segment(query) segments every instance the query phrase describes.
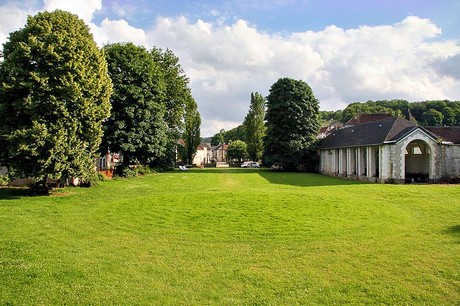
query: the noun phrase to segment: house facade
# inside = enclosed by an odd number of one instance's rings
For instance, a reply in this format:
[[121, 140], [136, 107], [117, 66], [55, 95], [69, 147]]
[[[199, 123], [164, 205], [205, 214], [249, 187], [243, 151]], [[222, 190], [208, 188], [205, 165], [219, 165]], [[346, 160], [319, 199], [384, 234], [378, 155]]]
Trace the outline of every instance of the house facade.
[[423, 182], [427, 181], [432, 182], [453, 177], [460, 177], [460, 128], [456, 127], [450, 128], [425, 128], [399, 117], [392, 117], [384, 119], [355, 125], [334, 131], [323, 140], [319, 150], [320, 158], [320, 172], [329, 175], [376, 182], [393, 182], [397, 183], [417, 181]]
[[212, 150], [210, 144], [205, 143], [201, 143], [197, 148], [197, 150], [195, 156], [193, 160], [193, 164], [199, 167], [206, 164], [210, 163], [210, 162], [212, 158]]
[[217, 162], [226, 162], [227, 160], [227, 158], [228, 144], [220, 144], [218, 145], [213, 147], [212, 150], [212, 161]]

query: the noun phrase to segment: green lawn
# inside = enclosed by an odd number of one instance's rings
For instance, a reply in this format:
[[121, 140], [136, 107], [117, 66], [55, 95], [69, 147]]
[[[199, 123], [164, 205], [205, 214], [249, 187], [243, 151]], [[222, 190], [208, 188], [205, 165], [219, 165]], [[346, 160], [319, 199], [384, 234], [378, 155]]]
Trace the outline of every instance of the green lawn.
[[166, 173], [130, 179], [112, 180], [94, 188], [69, 188], [48, 197], [27, 197], [19, 190], [0, 189], [0, 305], [9, 304], [147, 304], [234, 305], [263, 304], [276, 305], [299, 304], [385, 304], [460, 305], [460, 186], [446, 185], [394, 185], [366, 184], [309, 174], [275, 172], [251, 169], [205, 169], [200, 170]]

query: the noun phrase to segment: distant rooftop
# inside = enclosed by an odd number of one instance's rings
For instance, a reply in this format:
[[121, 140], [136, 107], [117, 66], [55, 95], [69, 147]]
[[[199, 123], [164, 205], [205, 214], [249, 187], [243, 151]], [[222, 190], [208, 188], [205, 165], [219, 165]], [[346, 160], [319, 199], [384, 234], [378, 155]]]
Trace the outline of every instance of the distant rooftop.
[[371, 114], [359, 113], [361, 114], [357, 114], [352, 118], [345, 124], [346, 126], [355, 125], [371, 122], [378, 121], [388, 118], [392, 118], [393, 116], [389, 114], [385, 113], [381, 113]]
[[460, 127], [425, 127], [425, 128], [436, 136], [440, 138], [445, 141], [451, 142], [455, 144], [460, 144]]

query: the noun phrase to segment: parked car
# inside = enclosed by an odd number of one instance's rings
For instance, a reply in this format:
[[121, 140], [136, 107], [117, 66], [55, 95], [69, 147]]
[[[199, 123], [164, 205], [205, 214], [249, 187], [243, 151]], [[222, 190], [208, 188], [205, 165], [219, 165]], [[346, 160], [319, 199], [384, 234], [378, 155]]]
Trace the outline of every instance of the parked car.
[[260, 168], [260, 167], [259, 163], [255, 162], [246, 162], [242, 164], [241, 167], [242, 168]]

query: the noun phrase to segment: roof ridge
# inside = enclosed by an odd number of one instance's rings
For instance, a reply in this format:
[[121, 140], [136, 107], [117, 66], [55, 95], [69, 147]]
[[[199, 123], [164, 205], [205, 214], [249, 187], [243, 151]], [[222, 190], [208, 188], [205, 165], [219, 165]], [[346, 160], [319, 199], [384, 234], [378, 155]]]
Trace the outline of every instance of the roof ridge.
[[397, 121], [399, 117], [394, 117], [391, 119], [394, 119], [394, 121], [386, 136], [385, 137], [385, 141], [388, 141], [389, 136], [394, 129]]

